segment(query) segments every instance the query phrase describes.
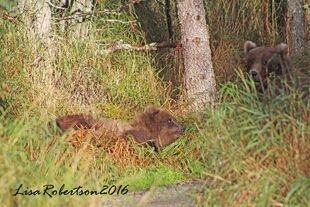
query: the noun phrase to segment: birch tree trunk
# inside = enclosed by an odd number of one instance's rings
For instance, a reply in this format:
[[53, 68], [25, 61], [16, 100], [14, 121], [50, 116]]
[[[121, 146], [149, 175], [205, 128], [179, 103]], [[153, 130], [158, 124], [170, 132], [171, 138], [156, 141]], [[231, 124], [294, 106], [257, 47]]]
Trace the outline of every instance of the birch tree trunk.
[[49, 41], [49, 38], [51, 26], [51, 10], [47, 0], [19, 0], [18, 3], [18, 7], [20, 12], [23, 16], [24, 21], [28, 29], [29, 37], [35, 41], [33, 42], [37, 42], [38, 38], [44, 41]]
[[25, 24], [26, 35], [30, 44], [31, 44], [33, 52], [35, 58], [33, 63], [31, 67], [26, 67], [28, 70], [29, 76], [35, 96], [37, 100], [38, 104], [44, 105], [46, 108], [55, 107], [54, 99], [50, 99], [55, 95], [55, 86], [54, 88], [55, 79], [53, 74], [54, 70], [52, 63], [54, 60], [55, 55], [55, 51], [51, 39], [51, 9], [49, 4], [49, 0], [18, 0], [18, 8], [21, 15]]
[[215, 98], [216, 86], [215, 78], [211, 58], [211, 51], [209, 43], [209, 34], [206, 23], [204, 6], [203, 4], [203, 0], [177, 0], [178, 15], [181, 31], [181, 41], [183, 50], [183, 54], [185, 73], [185, 85], [188, 98], [192, 101], [190, 107], [191, 110], [200, 110], [204, 108], [207, 103], [213, 103]]
[[[93, 12], [94, 8], [95, 1], [93, 0], [75, 0], [72, 5], [71, 13], [79, 15], [77, 14], [82, 13], [86, 13], [90, 14]], [[83, 17], [78, 17], [78, 16], [73, 20], [74, 30], [74, 36], [77, 38], [82, 38], [87, 36], [89, 32], [91, 25], [91, 24], [88, 20], [88, 22], [83, 21]]]
[[305, 43], [306, 45], [305, 38], [305, 20], [304, 7], [303, 9], [304, 4], [304, 0], [288, 0], [288, 14], [289, 34], [289, 39], [291, 47], [290, 49], [293, 55], [297, 55], [301, 53], [305, 48]]

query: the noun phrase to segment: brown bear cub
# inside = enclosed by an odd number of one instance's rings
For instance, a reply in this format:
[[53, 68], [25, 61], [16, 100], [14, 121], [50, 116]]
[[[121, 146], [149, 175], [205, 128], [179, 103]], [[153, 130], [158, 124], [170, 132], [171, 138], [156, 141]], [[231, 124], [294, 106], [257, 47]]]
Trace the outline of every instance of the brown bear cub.
[[63, 132], [64, 132], [71, 128], [75, 130], [84, 129], [92, 131], [92, 135], [103, 142], [114, 137], [118, 137], [125, 138], [131, 135], [135, 140], [137, 142], [143, 145], [147, 145], [148, 144], [154, 146], [156, 151], [172, 143], [178, 139], [184, 132], [184, 128], [176, 122], [176, 119], [169, 113], [165, 111], [158, 108], [152, 106], [148, 106], [143, 113], [138, 116], [132, 124], [127, 123], [119, 120], [111, 119], [106, 118], [96, 119], [89, 115], [80, 114], [78, 115], [69, 115], [57, 118], [56, 123], [57, 127]]
[[244, 45], [245, 61], [245, 67], [247, 71], [250, 75], [255, 84], [255, 86], [258, 91], [263, 91], [267, 87], [268, 83], [268, 78], [272, 73], [275, 77], [279, 77], [279, 75], [285, 75], [290, 73], [290, 62], [288, 56], [288, 45], [284, 43], [280, 43], [274, 47], [257, 47], [255, 43], [251, 41], [246, 41]]

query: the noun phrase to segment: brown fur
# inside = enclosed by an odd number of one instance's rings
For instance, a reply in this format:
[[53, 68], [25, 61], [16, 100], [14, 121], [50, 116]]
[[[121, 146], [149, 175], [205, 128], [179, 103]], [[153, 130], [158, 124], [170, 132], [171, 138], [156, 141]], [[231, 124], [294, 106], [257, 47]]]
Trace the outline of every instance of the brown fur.
[[[144, 145], [147, 144], [154, 144], [155, 149], [159, 149], [172, 143], [184, 132], [184, 128], [177, 123], [175, 118], [169, 113], [165, 111], [152, 106], [148, 106], [143, 113], [138, 116], [132, 124], [127, 123], [119, 120], [109, 119], [108, 118], [96, 119], [91, 116], [82, 114], [76, 115], [69, 115], [57, 118], [56, 123], [62, 132], [67, 131], [70, 127], [76, 130], [81, 128], [84, 129], [91, 129], [92, 135], [102, 142], [108, 141], [109, 138], [118, 137], [122, 137], [124, 138], [131, 135], [135, 140], [137, 142]], [[76, 140], [69, 141], [74, 145], [73, 143], [77, 143]]]
[[96, 121], [92, 116], [82, 114], [79, 114], [75, 115], [69, 115], [62, 117], [57, 118], [56, 120], [56, 124], [62, 132], [64, 132], [71, 128], [75, 129], [75, 130], [83, 128], [92, 128]]
[[245, 59], [245, 67], [247, 71], [250, 75], [254, 82], [257, 89], [261, 91], [262, 89], [267, 87], [267, 82], [268, 78], [272, 73], [276, 76], [287, 74], [289, 74], [291, 69], [290, 64], [288, 56], [288, 47], [285, 43], [281, 43], [273, 47], [257, 47], [255, 43], [250, 41], [246, 41], [244, 45]]

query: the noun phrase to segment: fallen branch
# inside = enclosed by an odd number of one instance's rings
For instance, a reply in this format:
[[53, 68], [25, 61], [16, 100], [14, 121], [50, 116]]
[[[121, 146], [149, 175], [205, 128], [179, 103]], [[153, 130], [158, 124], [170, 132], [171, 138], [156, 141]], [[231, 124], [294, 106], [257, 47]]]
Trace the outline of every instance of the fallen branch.
[[178, 43], [171, 42], [167, 41], [159, 43], [154, 42], [154, 43], [147, 44], [142, 46], [133, 46], [127, 43], [125, 43], [121, 40], [120, 40], [113, 45], [106, 49], [100, 52], [100, 54], [102, 54], [107, 55], [115, 52], [119, 50], [123, 50], [138, 51], [155, 51], [161, 48], [176, 48], [180, 46]]
[[115, 23], [128, 24], [136, 22], [137, 21], [125, 21], [114, 19], [107, 19], [103, 21], [106, 21], [104, 22]]
[[101, 10], [103, 11], [87, 12], [80, 12], [82, 11], [75, 12], [71, 15], [62, 17], [54, 18], [53, 19], [57, 21], [70, 20], [75, 19], [81, 17], [86, 18], [84, 19], [90, 18], [95, 16], [106, 15], [110, 14], [111, 15], [119, 15], [121, 14], [115, 11], [105, 10]]

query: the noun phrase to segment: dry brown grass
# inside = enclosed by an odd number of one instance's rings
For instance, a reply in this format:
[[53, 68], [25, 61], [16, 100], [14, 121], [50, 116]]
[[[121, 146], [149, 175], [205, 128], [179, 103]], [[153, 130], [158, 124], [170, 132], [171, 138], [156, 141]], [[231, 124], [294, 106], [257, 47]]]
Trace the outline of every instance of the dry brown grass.
[[243, 63], [242, 59], [237, 55], [241, 52], [238, 51], [239, 49], [240, 44], [236, 42], [232, 42], [220, 40], [216, 47], [212, 48], [212, 54], [215, 71], [217, 82], [221, 82], [233, 80], [236, 78], [236, 73], [234, 72], [236, 68], [240, 67], [241, 68]]
[[101, 156], [103, 152], [109, 161], [115, 164], [119, 169], [124, 169], [128, 166], [142, 167], [146, 160], [146, 158], [139, 156], [137, 149], [133, 146], [137, 144], [132, 140], [124, 139], [123, 137], [111, 136], [104, 136], [96, 137], [92, 132], [92, 130], [87, 130], [81, 129], [72, 133], [67, 139], [70, 144], [73, 148], [76, 153], [82, 153], [87, 154], [90, 156]]

